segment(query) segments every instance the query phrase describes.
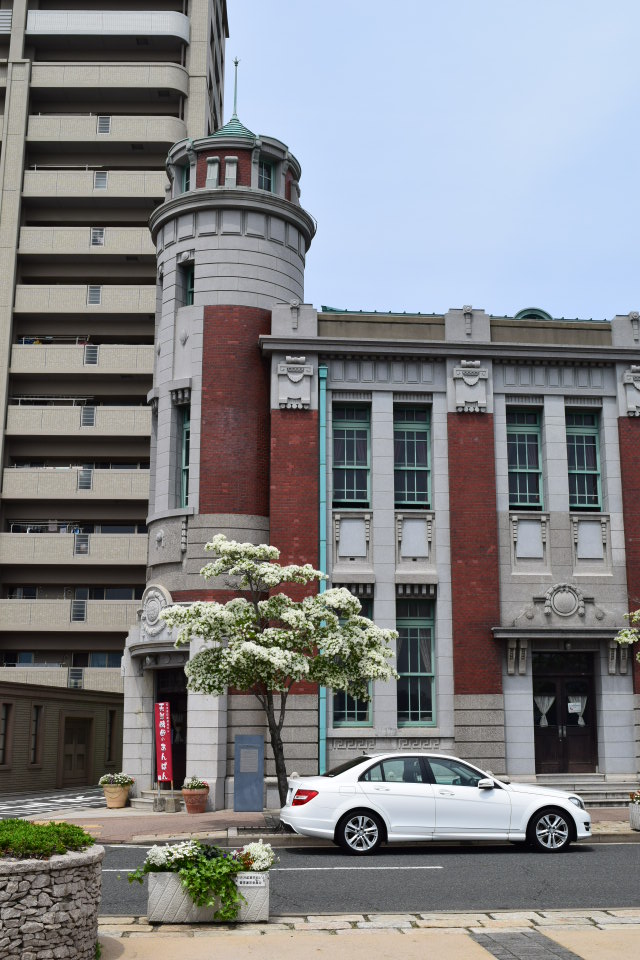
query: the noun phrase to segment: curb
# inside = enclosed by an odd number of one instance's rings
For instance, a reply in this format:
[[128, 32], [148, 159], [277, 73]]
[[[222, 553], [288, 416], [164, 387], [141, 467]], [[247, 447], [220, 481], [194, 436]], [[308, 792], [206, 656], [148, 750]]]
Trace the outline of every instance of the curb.
[[[334, 843], [329, 840], [299, 836], [294, 834], [273, 834], [266, 830], [261, 832], [251, 832], [239, 831], [236, 827], [223, 831], [210, 831], [167, 834], [143, 834], [135, 835], [126, 840], [110, 840], [105, 837], [99, 838], [102, 843], [112, 845], [124, 845], [136, 843], [171, 843], [191, 839], [221, 841], [226, 841], [232, 845], [244, 844], [262, 839], [267, 841], [274, 847], [282, 848], [287, 847], [317, 847], [334, 848]], [[393, 844], [393, 848], [418, 847], [428, 848], [509, 845], [512, 841], [451, 840], [453, 841], [419, 841]], [[581, 846], [606, 843], [640, 843], [640, 832], [596, 833], [588, 840], [579, 841]]]

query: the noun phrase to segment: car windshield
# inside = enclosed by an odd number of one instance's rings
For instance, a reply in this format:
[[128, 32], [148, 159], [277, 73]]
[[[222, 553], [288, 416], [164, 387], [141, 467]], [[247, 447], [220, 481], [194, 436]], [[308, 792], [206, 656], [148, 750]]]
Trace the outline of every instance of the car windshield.
[[339, 765], [324, 773], [322, 776], [329, 777], [334, 777], [352, 768], [368, 761], [372, 758], [367, 755], [363, 755], [347, 761]]

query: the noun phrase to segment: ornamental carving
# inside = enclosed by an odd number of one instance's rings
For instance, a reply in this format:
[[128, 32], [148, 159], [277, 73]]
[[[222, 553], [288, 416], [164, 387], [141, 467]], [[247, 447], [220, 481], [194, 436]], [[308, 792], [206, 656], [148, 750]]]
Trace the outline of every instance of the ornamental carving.
[[160, 617], [161, 611], [172, 604], [172, 598], [167, 589], [158, 584], [151, 584], [145, 589], [142, 599], [141, 626], [140, 625], [141, 639], [151, 639], [156, 637], [166, 628], [166, 624]]
[[453, 378], [455, 390], [455, 407], [457, 412], [464, 413], [485, 413], [487, 408], [487, 385], [489, 374], [488, 369], [480, 366], [480, 361], [463, 361], [453, 369]]
[[624, 372], [623, 377], [623, 383], [625, 391], [628, 416], [640, 416], [640, 365], [631, 365], [629, 369]]
[[287, 356], [285, 363], [279, 363], [277, 368], [278, 380], [278, 404], [281, 409], [311, 409], [311, 385], [314, 370], [312, 364], [307, 364], [304, 356], [299, 357]]
[[552, 612], [557, 614], [558, 616], [567, 617], [577, 614], [583, 618], [585, 614], [585, 599], [580, 590], [569, 584], [564, 583], [562, 584], [557, 584], [550, 588], [545, 595], [544, 608], [545, 615], [549, 616]]

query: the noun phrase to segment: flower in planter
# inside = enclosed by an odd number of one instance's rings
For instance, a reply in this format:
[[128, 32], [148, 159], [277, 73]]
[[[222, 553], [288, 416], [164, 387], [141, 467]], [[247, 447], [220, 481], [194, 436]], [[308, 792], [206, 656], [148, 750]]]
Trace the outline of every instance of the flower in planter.
[[122, 772], [120, 773], [109, 773], [105, 774], [99, 779], [98, 784], [101, 786], [130, 786], [135, 783], [135, 779], [129, 775]]
[[630, 793], [629, 795], [631, 803], [636, 805], [640, 805], [640, 790], [637, 790]]
[[196, 906], [216, 907], [219, 900], [219, 905], [214, 915], [215, 920], [232, 921], [237, 918], [241, 904], [245, 899], [236, 886], [235, 878], [238, 873], [250, 871], [266, 871], [277, 859], [270, 845], [261, 841], [245, 845], [241, 850], [224, 851], [217, 847], [193, 840], [171, 845], [151, 847], [142, 866], [128, 875], [129, 882], [142, 882], [145, 874], [166, 872], [177, 873], [183, 886]]
[[209, 789], [209, 784], [205, 781], [196, 776], [192, 776], [185, 779], [181, 789], [193, 790], [198, 789]]

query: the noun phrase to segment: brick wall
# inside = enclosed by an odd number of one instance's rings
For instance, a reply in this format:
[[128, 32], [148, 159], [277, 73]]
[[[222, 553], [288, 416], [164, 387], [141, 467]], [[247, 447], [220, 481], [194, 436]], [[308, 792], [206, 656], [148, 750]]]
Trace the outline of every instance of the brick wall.
[[237, 186], [251, 187], [251, 165], [252, 151], [227, 147], [226, 149], [210, 150], [198, 154], [196, 164], [196, 188], [204, 188], [206, 184], [207, 159], [216, 157], [220, 158], [219, 179], [219, 185], [224, 187], [225, 177], [225, 156], [237, 157]]
[[[640, 609], [640, 418], [627, 418], [619, 418], [619, 434], [622, 492], [629, 610]], [[638, 645], [636, 644], [630, 651], [633, 664], [634, 692], [640, 693], [640, 665], [637, 661]]]
[[448, 445], [451, 531], [451, 560], [454, 666], [454, 688], [456, 694], [493, 694], [502, 692], [501, 651], [499, 643], [494, 640], [491, 629], [500, 624], [498, 545], [493, 417], [486, 414], [455, 414], [448, 415]]
[[267, 310], [236, 306], [205, 306], [204, 311], [204, 336], [202, 382], [202, 412], [200, 466], [200, 512], [269, 516], [269, 422], [270, 388], [268, 363], [259, 353], [258, 336], [270, 333], [271, 314]]

